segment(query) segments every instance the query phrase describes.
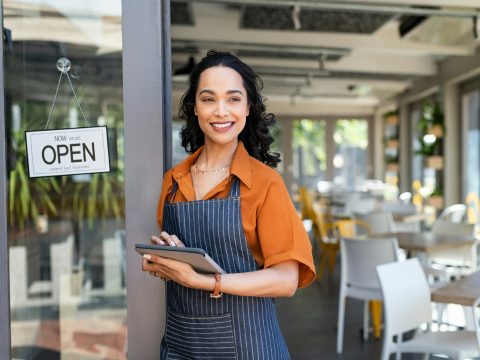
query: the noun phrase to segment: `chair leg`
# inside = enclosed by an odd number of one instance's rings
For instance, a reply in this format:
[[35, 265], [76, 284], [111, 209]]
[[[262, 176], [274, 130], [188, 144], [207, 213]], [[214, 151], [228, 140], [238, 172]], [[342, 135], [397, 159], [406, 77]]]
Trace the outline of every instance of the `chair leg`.
[[392, 340], [392, 336], [386, 333], [385, 332], [382, 347], [381, 360], [389, 360], [391, 351]]
[[337, 354], [341, 354], [343, 351], [343, 343], [344, 327], [345, 313], [345, 309], [346, 299], [343, 293], [343, 291], [340, 291], [339, 304], [338, 314], [337, 329]]
[[369, 330], [369, 301], [364, 301], [364, 305], [363, 324], [363, 340], [366, 341], [368, 340]]
[[372, 320], [374, 332], [374, 337], [375, 339], [379, 339], [381, 335], [381, 331], [382, 311], [382, 305], [381, 301], [371, 301], [370, 303], [372, 315]]
[[472, 307], [468, 306], [462, 306], [464, 314], [466, 326], [465, 324], [465, 330], [475, 331], [475, 326], [474, 322], [476, 317], [475, 316], [475, 311]]

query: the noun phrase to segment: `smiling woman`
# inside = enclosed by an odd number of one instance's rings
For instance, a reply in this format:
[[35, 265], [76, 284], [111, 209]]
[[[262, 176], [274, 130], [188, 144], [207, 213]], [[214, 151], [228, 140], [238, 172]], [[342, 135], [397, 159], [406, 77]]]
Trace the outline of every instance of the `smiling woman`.
[[[297, 288], [309, 285], [316, 278], [309, 239], [296, 212], [280, 175], [273, 169], [279, 161], [279, 155], [270, 152], [271, 137], [268, 128], [274, 121], [273, 114], [266, 114], [258, 78], [251, 68], [229, 53], [210, 51], [190, 74], [190, 86], [182, 99], [179, 117], [187, 121], [181, 133], [182, 144], [191, 155], [178, 165], [166, 173], [158, 206], [158, 220], [162, 233], [152, 237], [152, 242], [167, 246], [182, 246], [202, 248], [225, 270], [226, 274], [199, 274], [188, 264], [151, 255], [145, 255], [143, 270], [167, 282], [167, 321], [166, 332], [161, 344], [161, 358], [189, 356], [193, 358], [206, 357], [210, 358], [289, 359], [289, 354], [277, 321], [273, 297], [292, 297]], [[224, 341], [218, 342], [220, 332]]]

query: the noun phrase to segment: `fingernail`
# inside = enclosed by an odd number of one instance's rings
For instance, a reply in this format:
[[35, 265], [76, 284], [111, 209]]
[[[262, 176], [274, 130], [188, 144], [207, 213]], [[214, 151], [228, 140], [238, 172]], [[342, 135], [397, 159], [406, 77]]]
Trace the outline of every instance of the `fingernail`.
[[143, 258], [149, 260], [151, 259], [151, 255], [149, 254], [145, 254], [144, 253]]
[[173, 240], [171, 241], [170, 242], [171, 247], [172, 246], [176, 246], [175, 242]]

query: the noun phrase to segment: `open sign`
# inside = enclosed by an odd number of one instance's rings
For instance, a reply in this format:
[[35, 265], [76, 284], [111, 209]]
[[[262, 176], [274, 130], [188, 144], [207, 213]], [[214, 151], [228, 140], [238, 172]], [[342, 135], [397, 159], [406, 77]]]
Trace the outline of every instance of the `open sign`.
[[106, 126], [100, 127], [90, 127], [70, 129], [64, 129], [37, 131], [29, 131], [25, 133], [26, 140], [29, 174], [30, 178], [38, 177], [70, 175], [109, 172], [110, 167]]

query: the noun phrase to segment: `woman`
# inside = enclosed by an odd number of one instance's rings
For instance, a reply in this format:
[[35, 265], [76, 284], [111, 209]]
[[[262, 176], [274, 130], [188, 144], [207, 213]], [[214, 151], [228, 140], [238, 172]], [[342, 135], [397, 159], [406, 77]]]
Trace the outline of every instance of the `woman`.
[[227, 272], [222, 275], [199, 274], [186, 263], [144, 254], [143, 270], [162, 279], [172, 281], [167, 282], [167, 318], [166, 333], [161, 344], [161, 358], [258, 359], [289, 359], [288, 351], [277, 322], [273, 297], [292, 297], [297, 288], [309, 285], [315, 278], [310, 242], [279, 174], [273, 169], [280, 160], [278, 155], [270, 153], [269, 146], [273, 140], [267, 128], [274, 123], [273, 115], [266, 114], [258, 78], [251, 68], [229, 53], [209, 51], [189, 76], [190, 85], [181, 102], [180, 117], [187, 122], [181, 133], [182, 144], [190, 156], [166, 173], [158, 206], [158, 219], [162, 233], [152, 237], [152, 242], [164, 245], [197, 247], [202, 248]]

